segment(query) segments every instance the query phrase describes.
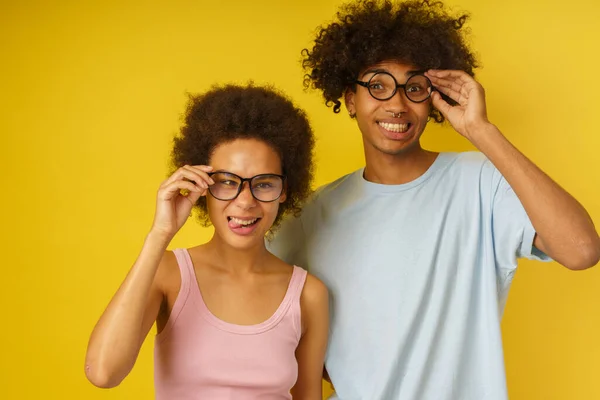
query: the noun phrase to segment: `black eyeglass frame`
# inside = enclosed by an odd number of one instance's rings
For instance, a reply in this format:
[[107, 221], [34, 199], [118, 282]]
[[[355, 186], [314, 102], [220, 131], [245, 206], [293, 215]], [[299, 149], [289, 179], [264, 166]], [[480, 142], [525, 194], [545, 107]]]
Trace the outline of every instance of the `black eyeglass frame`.
[[[226, 199], [220, 198], [216, 196], [211, 189], [212, 184], [208, 188], [208, 190], [215, 199], [222, 201], [230, 201], [236, 199], [242, 191], [244, 186], [244, 182], [248, 182], [248, 186], [251, 193], [254, 199], [261, 202], [268, 203], [276, 201], [281, 198], [282, 195], [285, 190], [285, 186], [287, 177], [283, 175], [269, 173], [265, 174], [259, 174], [249, 178], [243, 178], [236, 174], [226, 171], [216, 171], [206, 174], [211, 177], [216, 174], [227, 174], [237, 178], [241, 181], [238, 187], [237, 192], [234, 197]], [[252, 180], [259, 177], [263, 177], [266, 176], [275, 176], [280, 178], [282, 182], [282, 186], [281, 191], [278, 196], [274, 199], [268, 201], [257, 198], [253, 190], [252, 184]]]
[[[420, 103], [424, 102], [428, 100], [435, 89], [429, 78], [420, 72], [413, 74], [409, 76], [404, 84], [399, 84], [393, 75], [385, 71], [376, 72], [368, 81], [365, 81], [356, 80], [353, 82], [359, 85], [368, 89], [370, 95], [375, 99], [381, 101], [386, 101], [392, 98], [396, 95], [398, 88], [402, 88], [407, 99], [414, 103]], [[416, 101], [411, 99], [406, 91], [407, 82], [415, 76], [421, 76], [425, 78], [429, 84], [431, 90], [426, 98], [420, 101]], [[370, 84], [371, 80], [378, 75], [382, 75], [381, 74], [390, 76], [395, 84], [395, 88], [390, 96], [386, 98], [379, 98], [373, 95], [371, 91]]]

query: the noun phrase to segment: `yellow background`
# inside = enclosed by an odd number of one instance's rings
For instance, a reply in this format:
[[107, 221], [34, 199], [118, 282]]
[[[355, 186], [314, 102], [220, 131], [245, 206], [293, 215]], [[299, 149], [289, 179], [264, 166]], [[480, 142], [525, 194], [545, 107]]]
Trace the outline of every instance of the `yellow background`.
[[[332, 18], [339, 0], [178, 1], [164, 2], [71, 1], [49, 2], [34, 0], [0, 3], [0, 143], [2, 254], [0, 338], [0, 397], [4, 399], [146, 399], [152, 398], [152, 339], [147, 341], [132, 373], [119, 388], [107, 391], [94, 388], [84, 377], [83, 364], [87, 340], [92, 327], [135, 258], [151, 222], [156, 187], [166, 174], [170, 142], [178, 127], [188, 92], [199, 92], [218, 82], [274, 82], [307, 110], [317, 134], [317, 184], [322, 184], [363, 165], [360, 132], [344, 113], [337, 115], [323, 105], [319, 94], [303, 92], [299, 50], [309, 45], [316, 26]], [[600, 94], [597, 67], [600, 63], [600, 2], [592, 1], [453, 0], [451, 4], [472, 12], [472, 42], [484, 67], [477, 73], [487, 92], [490, 119], [521, 149], [585, 205], [596, 222], [600, 225], [600, 172], [595, 159], [600, 140], [597, 118]], [[574, 274], [554, 264], [520, 263], [503, 322], [509, 390], [512, 399], [600, 399], [600, 268]], [[449, 128], [428, 127], [423, 144], [432, 150], [467, 150], [473, 147]], [[190, 222], [174, 241], [173, 246], [189, 246], [208, 239], [211, 231]]]

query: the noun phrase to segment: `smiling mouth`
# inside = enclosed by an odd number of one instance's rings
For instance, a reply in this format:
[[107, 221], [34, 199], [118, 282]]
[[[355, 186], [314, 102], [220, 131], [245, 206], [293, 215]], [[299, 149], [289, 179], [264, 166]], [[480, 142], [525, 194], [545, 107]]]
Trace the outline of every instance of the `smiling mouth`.
[[378, 125], [385, 129], [385, 130], [396, 133], [403, 133], [407, 132], [411, 125], [410, 123], [396, 123], [378, 122]]
[[260, 219], [261, 218], [245, 219], [241, 219], [234, 217], [228, 217], [228, 221], [232, 224], [238, 227], [248, 227], [256, 224]]

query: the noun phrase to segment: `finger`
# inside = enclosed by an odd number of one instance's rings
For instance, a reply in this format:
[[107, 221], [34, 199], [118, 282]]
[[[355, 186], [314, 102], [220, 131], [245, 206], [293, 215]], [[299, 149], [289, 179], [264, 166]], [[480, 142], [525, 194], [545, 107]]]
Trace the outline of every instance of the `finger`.
[[433, 105], [436, 109], [440, 111], [445, 118], [447, 118], [448, 114], [452, 108], [452, 106], [443, 99], [440, 93], [436, 92], [434, 92], [431, 96]]
[[206, 189], [209, 185], [208, 180], [212, 181], [206, 173], [197, 171], [191, 167], [186, 165], [177, 170], [169, 179], [163, 183], [163, 187], [167, 186], [177, 181], [182, 180], [187, 180], [197, 185], [201, 188]]
[[[198, 176], [190, 177], [190, 173], [186, 173], [186, 171], [191, 171], [195, 173], [200, 172], [206, 174], [202, 168], [197, 169], [188, 165], [184, 165], [175, 171], [168, 179], [163, 182], [163, 185], [167, 185], [177, 180], [185, 178], [194, 181], [198, 180]], [[203, 167], [208, 168], [212, 170], [212, 167], [202, 166]], [[200, 180], [206, 181], [206, 179], [202, 179]]]
[[204, 165], [191, 165], [193, 166], [186, 165], [185, 168], [194, 171], [198, 173], [203, 177], [206, 179], [204, 180], [210, 183], [208, 184], [214, 184], [214, 183], [210, 177], [209, 173], [213, 172], [213, 167]]
[[198, 168], [205, 172], [209, 172], [213, 171], [213, 167], [212, 166], [202, 165], [194, 165], [191, 167], [196, 168]]
[[186, 190], [192, 193], [202, 193], [207, 189], [200, 188], [196, 185], [191, 182], [182, 180], [178, 180], [167, 185], [159, 190], [158, 197], [164, 200], [169, 200], [174, 198], [175, 196], [180, 195], [182, 190]]
[[431, 77], [431, 81], [434, 87], [438, 88], [448, 88], [460, 93], [464, 96], [468, 98], [468, 85], [459, 83], [455, 80], [440, 78]]
[[[432, 83], [436, 88], [440, 86], [449, 87], [461, 93], [463, 97], [470, 98], [472, 93], [476, 92], [477, 93], [485, 91], [479, 82], [478, 82], [472, 77], [463, 71], [439, 71], [441, 75], [448, 75], [446, 76], [429, 76]], [[460, 90], [459, 88], [455, 85], [460, 85]]]
[[439, 87], [435, 90], [444, 94], [462, 106], [468, 105], [467, 104], [468, 100], [468, 98], [464, 96], [460, 93], [450, 88], [443, 87]]
[[424, 74], [430, 78], [432, 77], [443, 78], [449, 79], [456, 80], [461, 83], [466, 83], [470, 81], [475, 80], [470, 75], [463, 71], [459, 70], [429, 70]]
[[186, 196], [185, 196], [187, 200], [188, 200], [191, 202], [192, 206], [194, 206], [200, 197], [204, 196], [206, 193], [206, 191], [202, 191], [200, 192], [191, 192]]
[[161, 186], [166, 186], [177, 180], [179, 180], [183, 178], [183, 176], [182, 171], [184, 167], [180, 167], [174, 172], [163, 182]]
[[209, 185], [215, 184], [213, 180], [208, 173], [212, 171], [212, 167], [204, 166], [186, 166], [185, 168], [191, 171], [198, 173], [203, 180]]

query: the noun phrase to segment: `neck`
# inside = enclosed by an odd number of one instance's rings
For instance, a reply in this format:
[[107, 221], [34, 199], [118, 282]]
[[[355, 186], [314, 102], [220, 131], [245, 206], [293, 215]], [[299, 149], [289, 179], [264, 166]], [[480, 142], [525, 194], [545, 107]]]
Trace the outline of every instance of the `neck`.
[[432, 152], [422, 149], [419, 143], [415, 144], [414, 148], [409, 149], [397, 154], [387, 154], [365, 143], [365, 152], [366, 166], [364, 174], [364, 178], [368, 181], [380, 184], [396, 185], [410, 182], [416, 179], [425, 173], [433, 163], [437, 157], [438, 153]]
[[231, 273], [247, 273], [264, 269], [268, 259], [273, 256], [267, 250], [263, 241], [253, 247], [240, 249], [231, 246], [225, 241], [215, 232], [211, 240], [206, 245], [211, 258], [210, 263], [222, 269]]

